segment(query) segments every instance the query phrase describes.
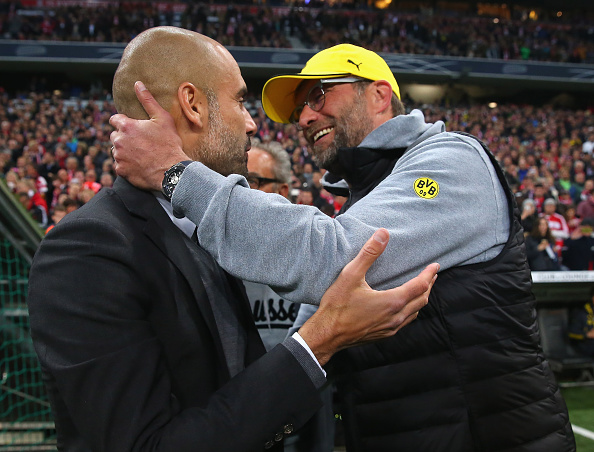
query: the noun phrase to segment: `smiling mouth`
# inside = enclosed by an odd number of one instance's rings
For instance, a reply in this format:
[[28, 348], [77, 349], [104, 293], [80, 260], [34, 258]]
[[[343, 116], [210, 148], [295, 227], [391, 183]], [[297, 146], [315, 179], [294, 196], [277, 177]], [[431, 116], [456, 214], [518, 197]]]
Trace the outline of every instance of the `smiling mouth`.
[[312, 138], [314, 143], [318, 141], [319, 139], [328, 134], [333, 130], [333, 127], [327, 127], [317, 132]]

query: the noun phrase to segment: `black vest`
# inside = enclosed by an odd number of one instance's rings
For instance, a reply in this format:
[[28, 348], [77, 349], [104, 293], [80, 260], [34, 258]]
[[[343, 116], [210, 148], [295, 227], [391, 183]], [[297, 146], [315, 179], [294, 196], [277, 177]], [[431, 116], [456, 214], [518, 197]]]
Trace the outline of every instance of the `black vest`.
[[[575, 451], [575, 445], [565, 403], [540, 346], [530, 271], [527, 262], [519, 211], [499, 165], [483, 144], [506, 192], [511, 222], [509, 238], [501, 254], [488, 262], [452, 268], [441, 272], [432, 290], [428, 305], [420, 311], [418, 319], [391, 338], [372, 344], [346, 350], [337, 355], [335, 362], [343, 376], [337, 382], [342, 405], [348, 451], [383, 452], [465, 452], [469, 451], [508, 452]], [[393, 168], [403, 150], [397, 150], [389, 169]], [[353, 199], [361, 199], [355, 192]]]

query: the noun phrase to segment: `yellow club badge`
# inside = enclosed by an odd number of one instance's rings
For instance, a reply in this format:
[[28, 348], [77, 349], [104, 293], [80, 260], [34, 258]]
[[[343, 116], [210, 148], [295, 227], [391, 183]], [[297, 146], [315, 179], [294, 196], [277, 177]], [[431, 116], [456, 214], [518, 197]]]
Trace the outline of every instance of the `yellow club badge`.
[[422, 177], [417, 179], [414, 183], [414, 189], [416, 194], [420, 197], [424, 199], [433, 199], [438, 195], [439, 191], [439, 184], [435, 181], [431, 179], [426, 177]]

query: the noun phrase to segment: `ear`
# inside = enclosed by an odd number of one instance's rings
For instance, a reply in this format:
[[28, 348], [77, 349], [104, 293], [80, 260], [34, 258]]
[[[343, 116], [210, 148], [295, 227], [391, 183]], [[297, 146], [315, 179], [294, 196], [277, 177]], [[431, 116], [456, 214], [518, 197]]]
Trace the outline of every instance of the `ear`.
[[199, 89], [189, 82], [185, 82], [179, 85], [177, 96], [182, 116], [184, 116], [189, 123], [200, 128], [204, 128], [208, 117], [208, 103], [205, 94]]
[[284, 197], [288, 199], [289, 191], [289, 184], [285, 183], [281, 183], [283, 184], [279, 184], [278, 193]]
[[384, 80], [378, 80], [373, 82], [369, 88], [370, 101], [374, 112], [380, 114], [389, 113], [391, 117], [391, 109], [392, 89], [390, 83]]

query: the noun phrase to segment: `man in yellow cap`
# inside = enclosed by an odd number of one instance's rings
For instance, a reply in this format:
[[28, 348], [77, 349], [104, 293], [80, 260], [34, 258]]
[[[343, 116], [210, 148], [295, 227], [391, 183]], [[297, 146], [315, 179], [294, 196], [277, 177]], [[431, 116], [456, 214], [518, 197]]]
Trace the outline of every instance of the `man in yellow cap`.
[[[338, 45], [315, 54], [300, 73], [272, 78], [264, 87], [262, 100], [266, 113], [275, 120], [299, 126], [318, 165], [327, 169], [325, 188], [350, 195], [340, 215], [333, 219], [310, 207], [293, 205], [280, 197], [248, 190], [241, 176], [222, 177], [196, 162], [184, 168], [171, 197], [174, 208], [197, 224], [202, 244], [228, 272], [241, 278], [269, 284], [289, 300], [314, 304], [333, 278], [373, 230], [381, 225], [390, 231], [391, 242], [367, 275], [368, 282], [378, 289], [404, 281], [429, 262], [440, 262], [442, 271], [426, 307], [415, 322], [393, 338], [343, 352], [333, 360], [344, 370], [338, 382], [344, 404], [343, 413], [348, 451], [392, 451], [574, 451], [575, 445], [565, 404], [541, 349], [522, 231], [513, 196], [494, 157], [474, 137], [446, 131], [443, 122], [427, 123], [419, 110], [405, 114], [397, 84], [388, 65], [379, 55], [354, 45]], [[152, 120], [138, 122], [118, 115], [111, 119], [117, 130], [112, 133], [118, 172], [140, 187], [158, 189], [169, 167], [188, 158], [180, 150], [166, 115], [146, 90], [138, 95]], [[262, 243], [275, 253], [274, 267], [269, 264]]]

